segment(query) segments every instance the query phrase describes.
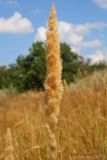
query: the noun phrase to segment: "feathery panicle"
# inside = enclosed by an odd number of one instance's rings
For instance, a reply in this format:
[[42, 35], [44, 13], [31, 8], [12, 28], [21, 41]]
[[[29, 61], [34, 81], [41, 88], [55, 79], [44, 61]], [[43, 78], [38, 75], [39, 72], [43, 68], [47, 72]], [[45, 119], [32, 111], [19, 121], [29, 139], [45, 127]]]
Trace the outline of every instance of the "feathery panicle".
[[55, 159], [55, 153], [57, 150], [57, 145], [55, 135], [55, 130], [57, 129], [58, 121], [58, 117], [60, 108], [59, 107], [63, 89], [62, 84], [61, 78], [62, 72], [62, 68], [60, 54], [60, 45], [58, 32], [57, 25], [56, 11], [54, 6], [53, 6], [50, 13], [50, 16], [48, 24], [47, 41], [47, 58], [46, 56], [47, 64], [47, 75], [46, 79], [45, 86], [47, 101], [46, 113], [47, 127], [48, 134], [50, 142], [50, 147], [53, 159]]
[[12, 142], [12, 137], [10, 128], [7, 128], [7, 131], [5, 137], [6, 146], [5, 151], [6, 155], [5, 160], [14, 160], [13, 153], [14, 150]]

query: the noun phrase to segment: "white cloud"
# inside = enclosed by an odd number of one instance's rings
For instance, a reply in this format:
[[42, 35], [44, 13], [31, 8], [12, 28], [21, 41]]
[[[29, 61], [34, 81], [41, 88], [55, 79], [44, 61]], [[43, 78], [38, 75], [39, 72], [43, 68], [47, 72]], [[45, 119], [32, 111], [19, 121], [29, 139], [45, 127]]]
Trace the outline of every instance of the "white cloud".
[[[101, 30], [105, 28], [107, 28], [107, 23], [99, 22], [93, 23], [89, 23], [81, 24], [77, 25], [69, 23], [62, 21], [61, 20], [58, 24], [59, 31], [60, 35], [60, 38], [61, 42], [65, 42], [69, 44], [74, 51], [81, 52], [79, 51], [83, 48], [98, 48], [100, 47], [102, 43], [101, 39], [98, 38], [92, 39], [89, 41], [87, 41], [87, 36], [94, 30]], [[44, 40], [42, 41], [46, 40], [46, 27], [42, 27], [44, 26], [40, 27], [39, 27], [36, 33], [35, 41], [40, 40]]]
[[96, 40], [88, 41], [84, 42], [82, 45], [82, 47], [89, 48], [97, 48], [101, 47], [102, 43], [103, 42], [99, 39], [94, 39]]
[[74, 25], [69, 23], [63, 22], [59, 22], [58, 28], [59, 27], [60, 38], [62, 42], [68, 42], [71, 46], [74, 45], [72, 46], [76, 45], [80, 45], [81, 44], [83, 40], [83, 36], [80, 35], [80, 33], [79, 35], [77, 31], [74, 30], [76, 29]]
[[46, 28], [44, 27], [40, 27], [37, 29], [36, 38], [35, 36], [35, 41], [45, 41], [46, 39]]
[[99, 62], [104, 60], [104, 55], [101, 53], [103, 52], [97, 51], [97, 53], [93, 55], [90, 56], [90, 59], [92, 60], [92, 64], [93, 63]]
[[0, 20], [0, 33], [10, 33], [17, 34], [15, 33], [20, 34], [18, 33], [22, 34], [25, 34], [31, 32], [35, 31], [34, 30], [33, 26], [30, 20], [24, 17], [22, 17], [22, 16], [19, 12], [15, 12], [12, 17], [11, 17], [7, 19], [1, 17]]
[[107, 0], [93, 0], [99, 7], [107, 9]]
[[92, 63], [97, 63], [101, 61], [107, 61], [107, 49], [103, 49], [101, 50], [97, 50], [96, 53], [88, 56], [87, 57], [91, 59]]

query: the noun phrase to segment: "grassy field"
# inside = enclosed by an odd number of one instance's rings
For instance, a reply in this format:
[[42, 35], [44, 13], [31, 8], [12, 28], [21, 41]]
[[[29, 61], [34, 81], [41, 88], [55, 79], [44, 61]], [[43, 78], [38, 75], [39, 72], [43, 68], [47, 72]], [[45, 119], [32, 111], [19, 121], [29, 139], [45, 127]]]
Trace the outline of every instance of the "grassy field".
[[[76, 84], [73, 84], [69, 86], [65, 86], [65, 90], [63, 96], [60, 108], [60, 113], [58, 130], [57, 135], [59, 160], [107, 160], [107, 74], [105, 71], [100, 73], [96, 73], [92, 76], [88, 77], [83, 80], [78, 80]], [[17, 94], [9, 94], [9, 92], [1, 91], [0, 94], [0, 160], [4, 159], [5, 153], [5, 135], [7, 128], [10, 128], [12, 133], [15, 160], [49, 160], [49, 151], [47, 143], [47, 139], [45, 123], [44, 106], [45, 108], [45, 96], [43, 92], [30, 91], [19, 95]]]

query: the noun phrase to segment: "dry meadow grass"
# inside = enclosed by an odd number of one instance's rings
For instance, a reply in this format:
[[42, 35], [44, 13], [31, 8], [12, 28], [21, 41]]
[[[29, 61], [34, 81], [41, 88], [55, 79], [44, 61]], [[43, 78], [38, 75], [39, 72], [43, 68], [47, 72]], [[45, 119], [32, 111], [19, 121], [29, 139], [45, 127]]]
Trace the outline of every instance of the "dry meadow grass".
[[[107, 95], [106, 72], [102, 72], [101, 74], [95, 74], [92, 78], [88, 77], [88, 78], [82, 81], [81, 86], [80, 84], [74, 87], [70, 87], [65, 89], [63, 97], [61, 104], [61, 110], [59, 120], [60, 118], [59, 124], [58, 131], [57, 135], [59, 160], [107, 160]], [[4, 159], [5, 153], [5, 135], [7, 128], [10, 128], [12, 133], [14, 150], [14, 160], [49, 160], [49, 150], [47, 146], [47, 138], [45, 124], [44, 106], [45, 106], [44, 96], [43, 92], [30, 91], [21, 95], [9, 96], [5, 96], [0, 99], [0, 160]], [[96, 84], [94, 77], [96, 77], [98, 76], [101, 78], [97, 78]], [[103, 79], [105, 75], [105, 80]]]

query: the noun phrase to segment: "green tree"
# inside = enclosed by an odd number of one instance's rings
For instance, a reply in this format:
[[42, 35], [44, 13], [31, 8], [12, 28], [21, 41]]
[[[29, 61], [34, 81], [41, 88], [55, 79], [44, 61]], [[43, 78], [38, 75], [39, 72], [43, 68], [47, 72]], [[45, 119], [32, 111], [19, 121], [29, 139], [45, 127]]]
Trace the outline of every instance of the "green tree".
[[39, 89], [43, 87], [43, 84], [46, 70], [45, 57], [45, 44], [42, 42], [38, 42], [35, 44], [33, 44], [31, 49], [29, 49], [29, 53], [28, 55], [24, 57], [25, 56], [20, 56], [18, 57], [16, 63], [17, 61], [17, 66], [16, 73], [17, 81], [16, 86], [19, 90], [23, 90], [36, 89], [34, 88]]
[[[0, 67], [0, 88], [8, 88], [11, 86], [13, 86], [20, 91], [25, 91], [31, 89], [43, 89], [43, 86], [46, 73], [46, 64], [45, 57], [46, 59], [45, 53], [46, 55], [45, 43], [41, 42], [37, 42], [32, 45], [32, 46], [29, 50], [29, 51], [28, 55], [24, 56], [19, 56], [17, 59], [15, 64], [12, 64], [7, 67], [5, 66]], [[62, 61], [63, 69], [62, 78], [66, 80], [69, 83], [76, 80], [78, 77], [81, 78], [90, 74], [97, 70], [102, 70], [106, 68], [107, 68], [107, 64], [106, 62], [102, 62], [94, 64], [93, 65], [89, 59], [86, 60], [85, 61], [83, 57], [76, 53], [72, 51], [72, 50], [69, 45], [65, 43], [61, 43], [61, 48], [60, 46]]]
[[1, 66], [0, 69], [0, 89], [7, 88], [8, 87], [8, 83], [7, 78], [8, 78], [7, 74], [7, 70], [6, 66]]
[[67, 79], [66, 80], [69, 84], [71, 81], [75, 81], [76, 76], [77, 76], [78, 70], [79, 68], [81, 73], [82, 71], [82, 69], [84, 64], [84, 60], [82, 56], [80, 56], [76, 53], [72, 51], [69, 45], [65, 43], [61, 43], [61, 53], [63, 68], [63, 79]]
[[[21, 90], [38, 89], [43, 88], [44, 81], [46, 72], [46, 65], [45, 56], [46, 50], [45, 43], [41, 42], [36, 42], [38, 43], [33, 44], [31, 48], [29, 50], [29, 54], [26, 56], [19, 56], [17, 59], [15, 69], [16, 67], [16, 71], [14, 72], [15, 80], [16, 82], [14, 83], [16, 87], [20, 90]], [[82, 68], [83, 62], [84, 64], [84, 59], [80, 56], [72, 51], [70, 47], [65, 43], [61, 43], [61, 53], [63, 68], [63, 79], [66, 79], [68, 83], [75, 80], [77, 72], [78, 72], [78, 68]]]

